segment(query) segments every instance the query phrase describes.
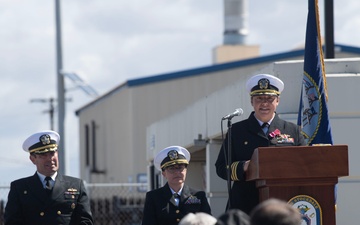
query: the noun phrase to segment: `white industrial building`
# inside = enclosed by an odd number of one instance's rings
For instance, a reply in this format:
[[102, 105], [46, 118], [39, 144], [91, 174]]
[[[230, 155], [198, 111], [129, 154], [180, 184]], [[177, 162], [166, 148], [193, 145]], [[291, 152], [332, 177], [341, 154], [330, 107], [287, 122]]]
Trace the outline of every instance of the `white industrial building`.
[[[207, 191], [214, 216], [217, 216], [224, 212], [227, 195], [226, 182], [217, 177], [214, 166], [222, 141], [222, 132], [226, 132], [228, 126], [221, 118], [239, 108], [243, 109], [244, 115], [232, 118], [233, 123], [248, 117], [252, 109], [249, 95], [245, 89], [245, 83], [250, 76], [260, 73], [267, 73], [275, 75], [284, 81], [285, 85], [277, 111], [283, 119], [295, 122], [297, 118], [303, 69], [304, 48], [266, 56], [259, 56], [259, 46], [247, 46], [244, 42], [247, 32], [246, 23], [242, 20], [244, 11], [240, 10], [234, 14], [236, 7], [244, 8], [244, 1], [225, 1], [225, 23], [224, 41], [224, 45], [214, 48], [214, 65], [198, 68], [128, 80], [76, 111], [79, 118], [80, 142], [80, 176], [89, 183], [129, 183], [147, 182], [150, 189], [156, 188], [164, 182], [152, 163], [155, 153], [170, 145], [180, 145], [187, 148], [192, 154], [186, 182], [190, 186]], [[349, 145], [349, 164], [350, 176], [341, 178], [338, 187], [337, 224], [357, 224], [357, 205], [360, 199], [355, 193], [359, 186], [360, 167], [355, 163], [360, 154], [357, 150], [357, 125], [360, 119], [360, 107], [357, 103], [357, 87], [360, 83], [360, 48], [335, 44], [335, 59], [325, 60], [325, 65], [329, 97], [328, 105], [334, 143]]]
[[[90, 183], [135, 182], [147, 181], [150, 188], [156, 188], [161, 177], [152, 165], [153, 156], [161, 149], [170, 145], [180, 145], [189, 149], [192, 155], [192, 159], [188, 174], [187, 183], [191, 186], [203, 189], [207, 192], [214, 215], [218, 215], [224, 211], [227, 196], [226, 182], [217, 177], [214, 164], [221, 144], [221, 118], [240, 106], [244, 111], [244, 115], [234, 118], [233, 122], [246, 118], [251, 111], [250, 99], [245, 90], [245, 82], [252, 75], [259, 73], [270, 73], [282, 79], [285, 85], [278, 111], [282, 118], [296, 122], [303, 69], [302, 60], [295, 60], [302, 57], [303, 49], [276, 55], [243, 60], [173, 73], [130, 80], [78, 110], [80, 133], [81, 177]], [[346, 46], [337, 46], [337, 57], [342, 56], [350, 57], [325, 60], [329, 97], [328, 104], [333, 136], [334, 144], [345, 144], [349, 146], [349, 162], [350, 176], [341, 178], [338, 188], [337, 219], [341, 225], [356, 221], [356, 205], [359, 199], [353, 193], [359, 185], [358, 180], [360, 168], [355, 161], [360, 155], [357, 149], [357, 136], [355, 132], [360, 116], [360, 110], [356, 100], [357, 85], [360, 84], [360, 58], [351, 57], [360, 55], [360, 49]], [[222, 129], [226, 132], [227, 127], [224, 123]]]

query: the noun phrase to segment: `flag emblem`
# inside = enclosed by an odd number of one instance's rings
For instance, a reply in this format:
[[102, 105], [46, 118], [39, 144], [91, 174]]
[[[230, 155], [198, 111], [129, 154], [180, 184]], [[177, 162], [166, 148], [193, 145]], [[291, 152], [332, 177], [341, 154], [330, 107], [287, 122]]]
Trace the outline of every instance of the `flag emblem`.
[[306, 139], [312, 140], [317, 133], [320, 124], [322, 113], [322, 105], [320, 100], [321, 96], [319, 92], [319, 88], [314, 80], [305, 72], [304, 75], [302, 85], [302, 110], [301, 108], [302, 114], [301, 116], [303, 133]]

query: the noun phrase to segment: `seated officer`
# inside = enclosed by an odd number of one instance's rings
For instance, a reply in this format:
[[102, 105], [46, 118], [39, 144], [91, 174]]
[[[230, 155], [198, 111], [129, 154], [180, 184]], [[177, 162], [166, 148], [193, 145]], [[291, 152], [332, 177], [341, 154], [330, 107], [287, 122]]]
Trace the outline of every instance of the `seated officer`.
[[142, 225], [177, 225], [184, 216], [189, 213], [203, 212], [211, 214], [211, 210], [204, 191], [199, 191], [189, 187], [190, 186], [185, 185], [185, 181], [187, 172], [187, 166], [190, 160], [190, 153], [185, 148], [178, 146], [171, 146], [164, 149], [157, 154], [154, 160], [154, 164], [157, 169], [162, 171], [162, 175], [166, 178], [167, 182], [164, 186], [158, 189], [150, 191], [146, 195]]
[[75, 224], [92, 225], [93, 223], [89, 200], [83, 181], [77, 178], [62, 175], [58, 173], [59, 164], [58, 155], [58, 144], [60, 137], [58, 133], [50, 130], [45, 130], [34, 134], [27, 138], [23, 144], [23, 149], [30, 154], [29, 158], [36, 167], [36, 171], [34, 175], [14, 181], [11, 184], [4, 215], [5, 221], [5, 225], [18, 225], [22, 224], [31, 225], [56, 225], [60, 224], [65, 225]]

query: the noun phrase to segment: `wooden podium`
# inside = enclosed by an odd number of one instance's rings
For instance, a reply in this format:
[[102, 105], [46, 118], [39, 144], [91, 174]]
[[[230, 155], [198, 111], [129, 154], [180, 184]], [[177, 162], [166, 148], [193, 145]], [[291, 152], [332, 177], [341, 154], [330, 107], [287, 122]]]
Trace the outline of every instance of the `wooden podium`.
[[[332, 146], [305, 146], [283, 147], [260, 147], [255, 150], [252, 156], [246, 176], [247, 181], [256, 181], [256, 185], [259, 191], [259, 196], [260, 202], [273, 197], [292, 203], [296, 202], [298, 206], [304, 217], [309, 220], [316, 216], [317, 225], [336, 225], [335, 210], [335, 186], [338, 182], [338, 177], [344, 176], [348, 176], [348, 145], [334, 145]], [[306, 214], [307, 209], [309, 212], [314, 211], [311, 215]], [[307, 207], [308, 204], [313, 207]]]

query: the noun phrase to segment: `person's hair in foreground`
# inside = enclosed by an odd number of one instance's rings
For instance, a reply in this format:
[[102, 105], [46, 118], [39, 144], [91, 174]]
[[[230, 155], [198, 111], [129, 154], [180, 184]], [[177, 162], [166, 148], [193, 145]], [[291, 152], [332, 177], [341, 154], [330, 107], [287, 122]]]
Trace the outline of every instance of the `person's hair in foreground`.
[[202, 212], [199, 212], [195, 213], [189, 213], [184, 217], [182, 219], [179, 224], [180, 225], [213, 225], [216, 223], [217, 219], [211, 215], [207, 213]]
[[224, 213], [219, 217], [217, 222], [216, 225], [250, 225], [250, 217], [244, 212], [239, 209], [230, 209]]
[[253, 225], [301, 225], [301, 216], [298, 210], [294, 208], [286, 202], [281, 200], [272, 198], [262, 202], [253, 209], [250, 215], [250, 224]]

